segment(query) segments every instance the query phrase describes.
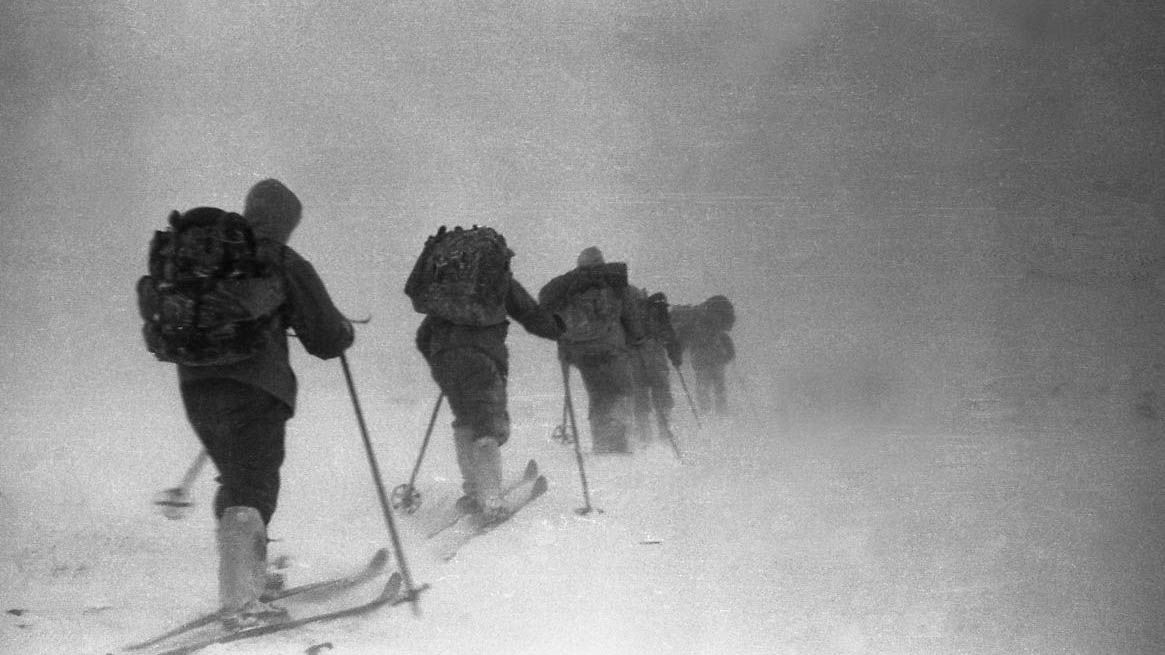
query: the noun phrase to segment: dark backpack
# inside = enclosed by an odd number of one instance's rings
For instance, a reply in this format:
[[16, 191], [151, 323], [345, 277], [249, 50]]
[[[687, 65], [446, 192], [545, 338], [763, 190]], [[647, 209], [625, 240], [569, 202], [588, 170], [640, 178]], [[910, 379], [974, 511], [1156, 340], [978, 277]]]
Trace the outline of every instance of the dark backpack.
[[585, 343], [603, 340], [609, 341], [622, 331], [619, 325], [621, 305], [613, 290], [609, 287], [593, 287], [575, 295], [571, 299], [556, 315], [561, 321], [562, 332], [560, 340], [570, 343]]
[[672, 326], [675, 331], [685, 337], [692, 331], [698, 319], [699, 313], [698, 309], [694, 306], [689, 304], [676, 304], [669, 307], [669, 319]]
[[578, 269], [568, 274], [568, 289], [560, 301], [552, 306], [555, 319], [561, 330], [560, 341], [566, 345], [585, 346], [591, 348], [622, 347], [626, 342], [621, 322], [622, 310], [622, 294], [628, 289], [626, 265], [622, 263], [609, 263], [594, 267]]
[[248, 359], [264, 347], [270, 332], [280, 324], [279, 313], [286, 297], [282, 276], [276, 263], [275, 245], [258, 242], [243, 216], [214, 208], [200, 207], [180, 215], [176, 210], [169, 215], [169, 229], [155, 232], [149, 248], [149, 273], [140, 279], [137, 286], [139, 309], [144, 322], [143, 333], [147, 347], [160, 361], [192, 366], [226, 365]]
[[705, 318], [713, 329], [724, 331], [729, 331], [733, 328], [735, 321], [735, 314], [734, 307], [727, 297], [723, 295], [716, 295], [707, 299], [702, 305]]
[[475, 226], [469, 229], [458, 227], [448, 231], [443, 225], [435, 235], [429, 237], [406, 284], [405, 291], [417, 312], [436, 317], [461, 325], [486, 326], [502, 323], [506, 318], [505, 299], [511, 279], [510, 261], [514, 253], [507, 247], [504, 237], [491, 228]]

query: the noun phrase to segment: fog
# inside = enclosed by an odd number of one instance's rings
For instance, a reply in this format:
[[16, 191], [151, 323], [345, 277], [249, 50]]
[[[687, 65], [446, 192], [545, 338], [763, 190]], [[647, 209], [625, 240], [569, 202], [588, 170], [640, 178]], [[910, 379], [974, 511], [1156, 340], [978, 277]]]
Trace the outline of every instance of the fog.
[[145, 241], [170, 210], [208, 204], [238, 209], [248, 185], [268, 175], [282, 179], [303, 198], [308, 213], [293, 243], [318, 265], [343, 308], [377, 317], [377, 348], [394, 368], [411, 360], [404, 334], [416, 323], [399, 289], [423, 238], [441, 224], [485, 223], [502, 229], [516, 249], [518, 277], [532, 290], [566, 268], [585, 245], [600, 245], [609, 259], [629, 261], [635, 282], [686, 303], [724, 292], [744, 305], [745, 328], [765, 341], [780, 337], [792, 317], [831, 323], [858, 341], [878, 344], [888, 326], [931, 315], [945, 297], [977, 295], [974, 312], [991, 311], [986, 279], [1056, 267], [1066, 256], [1029, 215], [1073, 189], [1096, 186], [1160, 208], [1159, 163], [1161, 154], [1159, 13], [1140, 3], [894, 2], [825, 4], [806, 2], [477, 3], [466, 7], [428, 3], [151, 5], [30, 3], [5, 8], [3, 207], [3, 302], [11, 336], [4, 373], [6, 404], [27, 407], [30, 393], [48, 393], [74, 370], [98, 385], [157, 372], [138, 346], [131, 290], [144, 261]]
[[[0, 11], [0, 299], [7, 345], [0, 366], [0, 441], [4, 497], [36, 480], [45, 496], [99, 504], [142, 503], [121, 493], [125, 478], [175, 479], [196, 448], [179, 406], [173, 372], [144, 351], [133, 292], [151, 234], [172, 210], [208, 204], [238, 210], [251, 183], [277, 176], [302, 198], [306, 216], [290, 244], [314, 263], [340, 307], [352, 317], [372, 316], [350, 357], [375, 429], [417, 422], [402, 410], [437, 394], [411, 342], [418, 321], [401, 289], [423, 240], [441, 225], [488, 224], [504, 232], [516, 254], [515, 275], [531, 292], [572, 265], [581, 248], [597, 244], [611, 261], [628, 261], [633, 283], [689, 304], [721, 292], [736, 302], [739, 397], [774, 434], [844, 423], [939, 427], [960, 424], [987, 406], [1015, 415], [1050, 397], [1100, 410], [1084, 423], [1135, 408], [1153, 421], [1132, 429], [1130, 438], [1157, 438], [1161, 356], [1162, 233], [1165, 75], [1162, 10], [1149, 2], [892, 0], [858, 1], [576, 2], [7, 3]], [[511, 395], [518, 399], [560, 393], [553, 348], [513, 328]], [[338, 367], [296, 354], [304, 414], [346, 402]], [[379, 443], [393, 468], [407, 468], [417, 444]], [[294, 427], [311, 434], [319, 415]]]

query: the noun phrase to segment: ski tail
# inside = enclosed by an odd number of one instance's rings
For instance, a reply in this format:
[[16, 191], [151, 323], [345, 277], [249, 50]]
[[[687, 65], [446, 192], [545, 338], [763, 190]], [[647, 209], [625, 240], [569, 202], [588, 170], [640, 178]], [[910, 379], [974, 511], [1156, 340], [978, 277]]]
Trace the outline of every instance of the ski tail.
[[[347, 576], [291, 587], [263, 595], [263, 600], [267, 602], [291, 598], [311, 598], [341, 591], [356, 586], [373, 578], [385, 568], [388, 562], [389, 554], [387, 549], [383, 548], [377, 551], [362, 570]], [[127, 651], [135, 651], [145, 649], [190, 631], [213, 623], [221, 618], [221, 613], [217, 611], [200, 615], [159, 635], [144, 641], [133, 643], [123, 648]]]
[[[539, 476], [539, 468], [535, 459], [529, 459], [521, 476], [517, 479], [507, 483], [503, 487], [502, 494], [504, 498], [519, 488], [536, 480]], [[465, 512], [455, 510], [455, 513], [426, 533], [426, 537], [431, 539], [454, 526], [466, 516]]]
[[532, 481], [518, 486], [510, 491], [505, 498], [508, 511], [499, 519], [491, 521], [483, 521], [480, 515], [465, 515], [455, 525], [456, 529], [449, 529], [447, 543], [437, 549], [437, 557], [443, 561], [450, 561], [462, 547], [474, 538], [488, 533], [509, 520], [522, 509], [541, 496], [548, 490], [548, 481], [545, 476], [539, 475]]
[[342, 609], [231, 632], [225, 632], [174, 647], [154, 654], [155, 655], [188, 655], [213, 645], [230, 643], [294, 629], [307, 625], [367, 614], [381, 607], [391, 604], [395, 605], [400, 596], [403, 579], [399, 572], [394, 572], [376, 597], [368, 602]]

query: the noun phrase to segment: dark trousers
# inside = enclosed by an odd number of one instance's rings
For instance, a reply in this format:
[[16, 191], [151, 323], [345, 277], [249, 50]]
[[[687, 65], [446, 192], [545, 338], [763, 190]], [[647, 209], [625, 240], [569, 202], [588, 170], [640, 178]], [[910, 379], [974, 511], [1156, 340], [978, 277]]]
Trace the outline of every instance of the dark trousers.
[[189, 382], [180, 387], [188, 419], [219, 473], [219, 486], [214, 503], [215, 516], [220, 519], [225, 508], [236, 506], [253, 507], [259, 511], [265, 523], [269, 523], [276, 508], [280, 486], [280, 470], [285, 454], [285, 426], [292, 413], [285, 403], [264, 391], [231, 379], [206, 379]]
[[665, 425], [669, 415], [674, 406], [674, 398], [671, 391], [669, 362], [663, 346], [653, 339], [648, 339], [635, 352], [633, 367], [635, 374], [634, 408], [637, 428], [641, 432], [647, 428], [651, 411], [655, 410], [660, 426]]
[[591, 429], [594, 452], [629, 452], [628, 433], [632, 420], [632, 410], [634, 383], [631, 355], [628, 351], [612, 349], [598, 352], [574, 351], [564, 348], [561, 353], [565, 361], [579, 369], [589, 399], [588, 420]]
[[506, 380], [496, 362], [482, 351], [469, 347], [459, 347], [440, 351], [431, 357], [430, 362], [432, 376], [446, 396], [454, 416], [453, 426], [471, 428], [475, 438], [493, 437], [502, 445], [507, 441], [510, 433], [510, 419], [507, 408]]

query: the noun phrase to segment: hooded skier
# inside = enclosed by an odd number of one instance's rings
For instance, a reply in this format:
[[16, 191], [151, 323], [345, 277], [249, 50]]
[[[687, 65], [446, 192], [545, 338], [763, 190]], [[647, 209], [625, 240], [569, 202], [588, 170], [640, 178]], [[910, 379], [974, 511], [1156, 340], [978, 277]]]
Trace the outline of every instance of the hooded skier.
[[222, 621], [230, 630], [248, 627], [283, 618], [287, 611], [259, 600], [266, 585], [267, 527], [276, 508], [280, 486], [280, 469], [284, 459], [285, 424], [295, 412], [297, 384], [289, 359], [287, 328], [291, 328], [307, 352], [324, 360], [340, 356], [354, 341], [351, 323], [338, 311], [313, 266], [286, 243], [302, 217], [302, 207], [296, 195], [276, 179], [266, 179], [254, 185], [246, 196], [244, 217], [257, 239], [258, 250], [279, 273], [285, 295], [261, 348], [252, 355], [236, 363], [210, 366], [177, 365], [180, 391], [190, 424], [219, 472], [219, 485], [214, 501], [219, 561], [218, 579]]
[[650, 414], [655, 411], [658, 439], [667, 440], [670, 434], [670, 413], [674, 406], [674, 398], [671, 390], [669, 363], [678, 368], [682, 363], [682, 348], [671, 325], [666, 295], [660, 292], [648, 295], [646, 290], [634, 289], [632, 294], [639, 306], [643, 322], [644, 338], [640, 345], [633, 349], [633, 368], [635, 375], [634, 409], [636, 429], [642, 442], [647, 443], [651, 440]]
[[677, 307], [672, 317], [677, 337], [683, 349], [689, 352], [691, 365], [695, 373], [696, 401], [701, 411], [706, 414], [713, 412], [722, 417], [728, 414], [727, 391], [725, 381], [725, 367], [736, 357], [735, 346], [729, 332], [735, 323], [735, 309], [725, 295], [716, 295], [695, 306]]
[[559, 358], [564, 367], [572, 365], [579, 369], [589, 398], [588, 419], [591, 430], [594, 453], [628, 453], [632, 451], [628, 435], [632, 419], [632, 396], [634, 385], [631, 349], [643, 340], [642, 322], [628, 285], [627, 264], [619, 262], [606, 263], [599, 248], [591, 245], [578, 255], [576, 268], [551, 280], [539, 292], [539, 303], [551, 311], [562, 331], [559, 341]]
[[469, 513], [480, 513], [488, 522], [504, 518], [508, 511], [502, 497], [502, 446], [509, 440], [510, 418], [507, 407], [509, 360], [506, 340], [511, 317], [533, 336], [554, 340], [559, 332], [551, 317], [541, 309], [529, 292], [512, 275], [509, 262], [513, 254], [502, 236], [491, 228], [476, 226], [472, 229], [441, 230], [428, 240], [405, 285], [405, 292], [413, 301], [415, 310], [426, 315], [416, 333], [415, 344], [430, 368], [431, 375], [448, 400], [455, 419], [452, 424], [456, 456], [463, 483], [464, 496], [457, 503]]

